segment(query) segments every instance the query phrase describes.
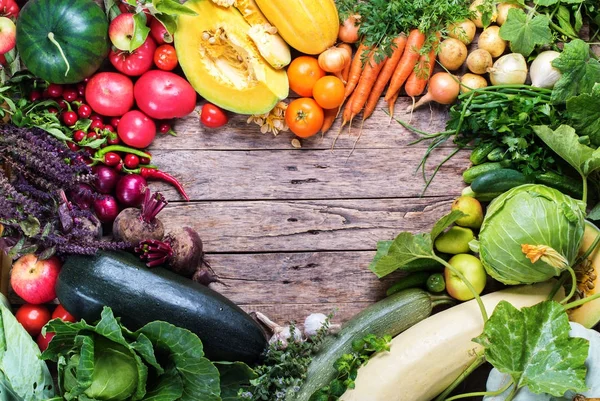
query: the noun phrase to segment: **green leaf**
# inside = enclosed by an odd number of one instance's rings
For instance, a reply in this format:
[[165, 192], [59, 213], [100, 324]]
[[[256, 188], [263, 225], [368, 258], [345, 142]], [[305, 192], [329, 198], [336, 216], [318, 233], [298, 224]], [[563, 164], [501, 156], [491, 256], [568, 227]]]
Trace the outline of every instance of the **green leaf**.
[[393, 242], [392, 240], [386, 240], [384, 241], [378, 241], [377, 244], [377, 248], [376, 253], [374, 257], [369, 266], [369, 269], [373, 271], [374, 266], [379, 262], [379, 260], [387, 254]]
[[144, 13], [140, 11], [134, 15], [134, 31], [130, 42], [130, 46], [129, 51], [132, 52], [143, 44], [147, 38], [150, 31], [150, 28], [146, 26], [146, 17]]
[[181, 4], [175, 0], [152, 0], [152, 3], [158, 12], [173, 15], [187, 15], [194, 16], [198, 15], [196, 12], [186, 6]]
[[47, 124], [42, 124], [44, 125], [39, 125], [39, 129], [40, 128], [62, 141], [71, 141], [71, 138], [70, 138], [66, 135], [64, 133], [61, 129], [55, 128]]
[[550, 6], [558, 3], [560, 1], [558, 0], [534, 0], [534, 4], [542, 6]]
[[551, 43], [553, 39], [549, 24], [549, 19], [544, 15], [537, 15], [531, 18], [521, 9], [513, 8], [508, 11], [507, 19], [500, 29], [500, 35], [502, 39], [510, 41], [510, 47], [513, 52], [520, 53], [526, 57], [530, 55], [537, 45], [543, 45]]
[[518, 388], [528, 386], [531, 391], [538, 394], [544, 393], [559, 397], [567, 391], [584, 392], [587, 388], [585, 382], [586, 370], [585, 363], [589, 348], [589, 342], [582, 338], [573, 338], [569, 336], [570, 327], [567, 315], [562, 305], [553, 301], [546, 301], [520, 311], [506, 301], [501, 301], [485, 325], [483, 334], [473, 340], [485, 347], [485, 358], [499, 371], [510, 375]]
[[438, 236], [447, 228], [454, 223], [459, 219], [466, 215], [461, 211], [457, 210], [453, 210], [452, 212], [444, 216], [437, 221], [431, 231], [431, 242], [435, 241]]
[[94, 340], [89, 334], [85, 335], [80, 334], [75, 337], [74, 346], [80, 349], [76, 373], [77, 383], [75, 387], [69, 390], [69, 395], [75, 397], [83, 394], [87, 388], [91, 386], [93, 382], [94, 360]]
[[576, 129], [579, 136], [588, 136], [592, 144], [600, 146], [600, 83], [596, 83], [593, 88], [590, 94], [584, 94], [568, 99], [566, 104], [569, 118], [571, 125]]
[[165, 27], [169, 34], [164, 39], [166, 43], [173, 43], [173, 35], [177, 28], [177, 24], [175, 19], [173, 16], [166, 14], [158, 14], [154, 17]]
[[218, 368], [220, 375], [221, 397], [223, 401], [231, 401], [242, 400], [238, 395], [239, 390], [244, 387], [249, 386], [250, 380], [255, 379], [258, 377], [257, 373], [247, 365], [241, 362], [215, 362], [215, 366]]
[[434, 256], [432, 242], [430, 234], [414, 234], [407, 232], [402, 232], [394, 240], [385, 256], [381, 257], [375, 265], [371, 269], [379, 278], [383, 277], [412, 261], [423, 258], [429, 258]]
[[0, 381], [23, 401], [33, 401], [44, 400], [54, 397], [54, 387], [51, 375], [45, 362], [41, 361], [39, 348], [32, 338], [6, 307], [0, 303]]
[[576, 37], [578, 33], [574, 29], [571, 24], [571, 14], [568, 8], [562, 5], [560, 5], [556, 14], [560, 26], [569, 36]]
[[596, 82], [600, 82], [600, 63], [597, 59], [590, 57], [590, 45], [580, 39], [576, 39], [564, 45], [563, 51], [560, 56], [552, 61], [552, 65], [562, 73], [561, 77], [554, 87], [552, 93], [552, 102], [556, 104], [566, 102], [569, 98], [574, 97], [580, 94], [591, 92]]
[[554, 131], [547, 126], [534, 126], [533, 129], [537, 136], [541, 139], [556, 153], [578, 171], [580, 175], [585, 178], [594, 171], [600, 168], [600, 150], [596, 150], [579, 142], [579, 138], [572, 127], [566, 125], [562, 125]]
[[182, 379], [174, 365], [163, 374], [164, 375], [159, 376], [158, 380], [152, 384], [143, 400], [144, 401], [168, 401], [179, 400], [183, 393], [183, 384]]
[[104, 7], [109, 22], [110, 21], [111, 21], [119, 15], [121, 14], [121, 12], [118, 6], [117, 2], [121, 0], [104, 0]]
[[39, 234], [41, 229], [39, 220], [34, 216], [28, 215], [26, 219], [19, 222], [19, 226], [23, 232], [27, 237], [33, 237]]

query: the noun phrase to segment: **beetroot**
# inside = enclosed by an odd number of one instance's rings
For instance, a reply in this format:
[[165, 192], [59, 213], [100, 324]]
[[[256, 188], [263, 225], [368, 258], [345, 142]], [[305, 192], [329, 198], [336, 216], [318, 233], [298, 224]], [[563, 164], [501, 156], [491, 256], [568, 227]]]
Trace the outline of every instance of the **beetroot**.
[[124, 241], [136, 245], [145, 240], [162, 240], [164, 236], [164, 228], [162, 222], [156, 218], [157, 214], [167, 205], [167, 202], [162, 194], [156, 193], [151, 197], [150, 191], [147, 187], [144, 193], [144, 201], [142, 204], [141, 210], [137, 208], [128, 208], [120, 212], [114, 221], [113, 226], [113, 235], [116, 240]]

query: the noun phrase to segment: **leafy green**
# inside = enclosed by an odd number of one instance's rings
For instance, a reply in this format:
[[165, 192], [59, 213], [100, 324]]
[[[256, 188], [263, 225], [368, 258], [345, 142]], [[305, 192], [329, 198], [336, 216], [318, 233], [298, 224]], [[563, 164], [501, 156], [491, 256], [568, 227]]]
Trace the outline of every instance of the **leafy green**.
[[0, 303], [0, 399], [17, 399], [21, 401], [35, 401], [48, 399], [54, 397], [54, 388], [51, 375], [45, 362], [41, 361], [39, 348], [22, 326], [5, 306]]
[[585, 93], [575, 97], [568, 99], [566, 104], [570, 123], [577, 132], [579, 136], [585, 136], [589, 137], [591, 143], [596, 146], [600, 146], [600, 83], [596, 83], [592, 89], [591, 93]]
[[522, 9], [513, 8], [509, 10], [507, 19], [505, 24], [503, 24], [500, 30], [500, 36], [505, 40], [510, 41], [510, 47], [513, 52], [520, 53], [526, 57], [530, 55], [536, 46], [545, 45], [551, 43], [553, 38], [549, 25], [550, 21], [547, 16], [543, 15], [528, 16]]
[[114, 316], [110, 308], [104, 307], [100, 321], [95, 325], [90, 325], [84, 321], [71, 323], [55, 319], [48, 323], [46, 330], [56, 334], [41, 358], [57, 361], [59, 365], [59, 380], [64, 398], [72, 400], [102, 399], [108, 397], [118, 400], [143, 400], [164, 401], [177, 400], [190, 401], [194, 400], [221, 401], [221, 394], [218, 370], [204, 355], [202, 343], [196, 335], [187, 330], [159, 321], [149, 323], [136, 332], [132, 332], [123, 327]]
[[568, 390], [579, 392], [586, 390], [585, 378], [586, 374], [585, 360], [588, 354], [589, 344], [587, 340], [580, 338], [573, 338], [569, 336], [570, 327], [567, 315], [561, 305], [553, 301], [546, 301], [520, 311], [506, 301], [501, 301], [484, 327], [483, 334], [473, 340], [485, 347], [485, 358], [499, 371], [510, 375], [517, 388], [528, 386], [533, 393], [545, 393], [560, 397]]
[[552, 99], [553, 103], [564, 103], [569, 99], [578, 95], [591, 92], [596, 82], [600, 82], [600, 62], [590, 55], [590, 45], [579, 38], [565, 44], [563, 51], [560, 56], [552, 61], [552, 65], [562, 73], [561, 77], [554, 87], [552, 94]]
[[221, 397], [223, 401], [235, 401], [240, 399], [239, 394], [239, 389], [250, 386], [250, 381], [257, 378], [256, 372], [247, 365], [239, 362], [215, 362], [215, 366], [218, 368], [220, 375]]

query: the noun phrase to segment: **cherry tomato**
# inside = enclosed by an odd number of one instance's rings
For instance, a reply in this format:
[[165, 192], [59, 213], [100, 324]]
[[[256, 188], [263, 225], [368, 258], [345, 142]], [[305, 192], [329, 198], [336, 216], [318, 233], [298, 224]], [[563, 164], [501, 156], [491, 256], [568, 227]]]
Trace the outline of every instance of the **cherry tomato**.
[[118, 153], [112, 152], [107, 152], [104, 156], [104, 164], [110, 167], [113, 167], [117, 165], [121, 162], [121, 158]]
[[150, 34], [159, 46], [165, 43], [173, 43], [173, 38], [172, 36], [161, 22], [154, 17], [150, 23]]
[[155, 49], [154, 55], [154, 62], [157, 67], [162, 70], [169, 71], [173, 70], [178, 64], [178, 60], [175, 48], [169, 44], [164, 44]]
[[115, 130], [113, 126], [109, 124], [106, 124], [103, 126], [103, 130], [106, 131], [111, 132], [115, 132]]
[[62, 96], [65, 101], [70, 102], [71, 102], [77, 99], [78, 95], [78, 93], [76, 89], [71, 87], [68, 87], [63, 90]]
[[345, 87], [342, 81], [335, 76], [324, 76], [318, 80], [313, 88], [313, 97], [320, 106], [325, 109], [333, 109], [339, 107], [344, 100]]
[[115, 128], [117, 128], [120, 120], [120, 118], [116, 117], [114, 117], [110, 119], [110, 125]]
[[[151, 163], [151, 158], [144, 157], [140, 157], [139, 160], [140, 164], [145, 165], [147, 165]], [[149, 155], [149, 152], [145, 152], [148, 153]]]
[[154, 54], [156, 49], [156, 44], [152, 37], [148, 36], [142, 45], [131, 52], [110, 49], [109, 59], [113, 66], [120, 72], [129, 76], [140, 76], [152, 67]]
[[95, 120], [92, 120], [90, 127], [91, 130], [95, 130], [98, 129], [98, 130], [102, 129], [104, 125], [103, 124], [101, 120], [93, 119]]
[[121, 116], [130, 110], [134, 103], [133, 88], [133, 84], [130, 78], [123, 74], [111, 72], [102, 72], [94, 75], [86, 85], [85, 94], [86, 103], [97, 113], [108, 117]]
[[43, 305], [23, 304], [17, 311], [15, 315], [17, 320], [31, 336], [37, 336], [45, 324], [51, 319], [51, 315], [47, 307]]
[[66, 142], [67, 146], [71, 151], [75, 152], [79, 150], [81, 148], [78, 145], [73, 142]]
[[167, 134], [169, 133], [171, 129], [171, 125], [169, 123], [163, 122], [161, 124], [160, 122], [158, 129], [161, 134]]
[[82, 82], [77, 84], [77, 90], [78, 96], [83, 97], [85, 96], [85, 92], [86, 84]]
[[106, 143], [109, 145], [116, 145], [120, 143], [120, 139], [119, 139], [118, 135], [114, 134], [111, 134], [108, 138]]
[[102, 117], [99, 115], [95, 113], [94, 113], [92, 114], [91, 114], [89, 118], [93, 121], [97, 120], [102, 121]]
[[53, 312], [51, 316], [52, 319], [58, 318], [66, 322], [70, 322], [74, 323], [78, 320], [66, 310], [60, 303]]
[[291, 131], [299, 137], [306, 138], [315, 135], [321, 128], [323, 124], [324, 116], [323, 110], [313, 98], [299, 98], [294, 100], [289, 104], [285, 114], [285, 120]]
[[36, 101], [41, 99], [42, 97], [42, 93], [39, 91], [35, 90], [31, 92], [29, 96], [29, 100], [32, 102], [36, 102]]
[[91, 108], [89, 105], [85, 104], [82, 104], [78, 107], [77, 112], [80, 118], [85, 119], [90, 117], [92, 112]]
[[61, 96], [63, 92], [63, 87], [59, 84], [49, 84], [46, 90], [46, 92], [48, 96], [53, 98], [57, 98]]
[[70, 127], [74, 125], [78, 120], [78, 114], [73, 111], [66, 111], [62, 113], [62, 119], [65, 124]]
[[127, 154], [124, 159], [124, 166], [129, 169], [135, 169], [139, 166], [140, 162], [140, 158], [136, 155], [132, 154]]
[[151, 119], [143, 113], [137, 110], [133, 110], [126, 113], [122, 116], [117, 129], [117, 132], [122, 142], [129, 146], [141, 149], [150, 145], [154, 139], [156, 132], [156, 126], [152, 119]]
[[40, 333], [37, 337], [36, 341], [39, 348], [42, 352], [46, 350], [47, 349], [50, 342], [55, 335], [55, 333], [46, 332], [46, 336], [43, 336], [41, 332]]
[[81, 142], [85, 138], [87, 134], [85, 131], [81, 130], [76, 130], [73, 134], [73, 140], [76, 142]]
[[159, 70], [150, 70], [141, 76], [137, 81], [134, 88], [135, 101], [140, 110], [153, 119], [162, 120], [183, 117], [191, 113], [194, 109], [196, 105], [196, 92], [192, 86], [183, 78], [178, 75], [171, 72]]
[[92, 131], [92, 132], [87, 133], [86, 137], [91, 140], [94, 140], [98, 138], [98, 134], [96, 132]]
[[47, 111], [54, 114], [58, 114], [58, 109], [55, 107], [49, 107], [48, 106]]
[[301, 96], [308, 97], [312, 96], [313, 88], [316, 82], [321, 78], [327, 74], [323, 71], [318, 64], [317, 58], [309, 56], [301, 56], [294, 59], [288, 67], [287, 72], [289, 80], [289, 85], [292, 90]]
[[228, 118], [224, 111], [217, 106], [211, 103], [205, 103], [202, 107], [200, 114], [200, 120], [202, 123], [204, 125], [211, 128], [216, 128], [220, 127], [224, 125], [228, 122]]

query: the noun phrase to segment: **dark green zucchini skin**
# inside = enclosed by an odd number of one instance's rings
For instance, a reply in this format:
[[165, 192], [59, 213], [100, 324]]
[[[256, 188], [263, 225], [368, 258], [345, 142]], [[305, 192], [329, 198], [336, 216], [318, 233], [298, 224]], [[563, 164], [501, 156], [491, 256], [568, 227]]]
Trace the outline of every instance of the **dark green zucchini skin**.
[[134, 255], [123, 252], [99, 252], [92, 256], [73, 255], [67, 258], [60, 272], [56, 288], [58, 299], [68, 312], [89, 322], [94, 322], [99, 319], [103, 306], [109, 306], [126, 327], [131, 330], [137, 330], [147, 323], [157, 320], [165, 321], [193, 332], [201, 339], [207, 358], [216, 361], [240, 361], [251, 363], [256, 361], [267, 345], [265, 333], [262, 329], [251, 317], [232, 302], [217, 292], [163, 268], [148, 268]]

